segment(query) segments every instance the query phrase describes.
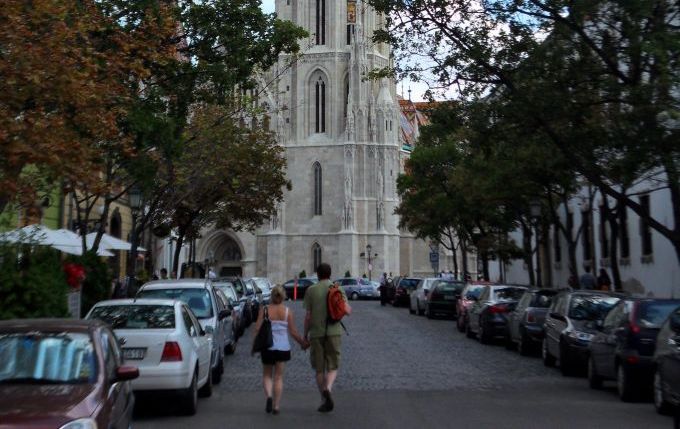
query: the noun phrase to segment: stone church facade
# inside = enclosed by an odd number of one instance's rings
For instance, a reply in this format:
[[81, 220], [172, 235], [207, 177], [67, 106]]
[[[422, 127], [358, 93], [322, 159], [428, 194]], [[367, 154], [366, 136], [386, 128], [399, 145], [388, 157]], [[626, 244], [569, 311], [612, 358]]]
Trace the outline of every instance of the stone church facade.
[[330, 263], [335, 277], [349, 271], [354, 277], [369, 273], [367, 246], [371, 248], [371, 273], [374, 280], [384, 271], [396, 274], [426, 275], [431, 272], [426, 244], [400, 232], [394, 210], [398, 203], [396, 180], [410, 151], [403, 144], [400, 126], [401, 116], [394, 82], [388, 79], [367, 80], [368, 71], [390, 65], [389, 46], [373, 44], [372, 33], [382, 25], [382, 17], [360, 0], [276, 0], [276, 12], [281, 19], [290, 20], [309, 30], [311, 46], [295, 61], [283, 56], [276, 67], [264, 76], [259, 101], [270, 113], [270, 123], [285, 151], [288, 177], [292, 185], [271, 221], [253, 233], [218, 230], [206, 230], [197, 244], [197, 261], [212, 260], [218, 275], [265, 276], [278, 283], [286, 281], [304, 269], [310, 276], [321, 261]]

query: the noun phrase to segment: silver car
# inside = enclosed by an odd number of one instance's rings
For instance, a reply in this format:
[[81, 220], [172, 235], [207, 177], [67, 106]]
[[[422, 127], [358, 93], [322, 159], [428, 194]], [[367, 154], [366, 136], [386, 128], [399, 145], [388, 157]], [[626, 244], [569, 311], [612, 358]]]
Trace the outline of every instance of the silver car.
[[416, 313], [420, 315], [424, 315], [427, 304], [428, 294], [435, 282], [436, 282], [442, 279], [434, 277], [435, 278], [429, 278], [421, 279], [414, 290], [410, 293], [410, 304], [409, 309], [412, 314]]
[[261, 298], [263, 304], [269, 304], [271, 297], [271, 289], [274, 287], [268, 278], [260, 277], [253, 277], [251, 280], [255, 282], [256, 286], [260, 289], [262, 293]]
[[187, 304], [199, 321], [206, 333], [210, 334], [211, 344], [211, 366], [213, 373], [213, 383], [219, 383], [224, 370], [223, 362], [225, 351], [230, 345], [226, 339], [235, 340], [231, 334], [232, 314], [231, 310], [222, 306], [221, 300], [217, 298], [214, 287], [209, 279], [181, 279], [179, 280], [159, 280], [150, 282], [143, 285], [137, 294], [138, 298], [177, 299]]

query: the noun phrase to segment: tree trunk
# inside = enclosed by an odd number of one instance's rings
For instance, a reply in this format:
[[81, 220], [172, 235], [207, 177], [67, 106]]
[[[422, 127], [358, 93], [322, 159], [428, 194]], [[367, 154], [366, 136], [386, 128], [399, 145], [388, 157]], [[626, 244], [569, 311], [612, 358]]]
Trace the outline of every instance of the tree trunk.
[[482, 265], [483, 277], [485, 281], [489, 281], [490, 276], [489, 275], [489, 257], [488, 252], [484, 251], [482, 252], [481, 252], [480, 256], [482, 260]]
[[180, 233], [177, 239], [175, 253], [174, 252], [173, 263], [173, 270], [179, 277], [180, 275], [179, 264], [179, 259], [184, 239], [185, 234], [184, 231], [180, 231]]
[[[604, 195], [602, 207], [604, 211], [603, 215], [605, 216], [610, 228], [610, 240], [609, 244], [610, 248], [609, 251], [610, 266], [612, 273], [612, 279], [614, 290], [618, 291], [622, 291], [622, 285], [618, 260], [618, 246], [619, 226], [617, 217], [617, 213], [610, 208], [608, 198]], [[621, 204], [617, 204], [618, 209], [625, 209]]]
[[463, 240], [460, 245], [461, 246], [462, 262], [463, 280], [467, 280], [467, 276], [469, 275], [468, 269], [467, 252], [467, 244]]
[[524, 261], [527, 265], [528, 274], [529, 278], [529, 284], [534, 287], [536, 283], [534, 270], [533, 257], [532, 245], [531, 241], [532, 239], [532, 235], [530, 227], [526, 225], [522, 220], [521, 222], [523, 235], [523, 239]]

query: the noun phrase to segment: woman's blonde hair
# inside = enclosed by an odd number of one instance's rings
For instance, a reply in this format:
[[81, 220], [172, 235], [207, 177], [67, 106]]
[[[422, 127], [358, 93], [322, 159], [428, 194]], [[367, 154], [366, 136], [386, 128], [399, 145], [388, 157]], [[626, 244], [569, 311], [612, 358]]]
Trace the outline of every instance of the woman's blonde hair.
[[286, 293], [284, 288], [282, 286], [278, 285], [271, 289], [271, 302], [274, 304], [279, 304], [284, 301], [286, 297]]

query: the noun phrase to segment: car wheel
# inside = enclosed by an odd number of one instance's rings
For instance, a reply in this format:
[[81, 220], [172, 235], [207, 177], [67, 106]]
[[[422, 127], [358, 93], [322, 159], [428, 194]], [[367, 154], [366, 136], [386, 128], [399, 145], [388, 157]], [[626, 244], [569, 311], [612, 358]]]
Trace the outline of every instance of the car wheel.
[[529, 341], [524, 332], [521, 332], [519, 342], [517, 346], [518, 351], [521, 356], [527, 356], [531, 354], [532, 350]]
[[416, 310], [419, 316], [420, 315], [424, 315], [424, 310], [421, 310], [419, 301], [416, 301]]
[[357, 292], [353, 292], [351, 295], [351, 299], [355, 301], [359, 299], [359, 294]]
[[601, 389], [603, 384], [603, 378], [597, 374], [595, 365], [593, 357], [589, 357], [588, 362], [588, 377], [589, 387], [592, 389]]
[[188, 415], [195, 415], [197, 410], [198, 395], [197, 386], [197, 374], [195, 371], [193, 376], [192, 381], [189, 387], [183, 391], [182, 396], [182, 408], [183, 414]]
[[433, 319], [434, 317], [434, 316], [429, 307], [429, 304], [427, 304], [425, 310], [425, 314], [428, 319]]
[[466, 323], [465, 328], [465, 330], [467, 338], [475, 338], [475, 334], [472, 331], [469, 323]]
[[223, 357], [219, 357], [218, 359], [219, 359], [217, 366], [212, 370], [211, 381], [215, 384], [219, 384], [221, 380], [222, 375], [224, 371], [223, 361]]
[[547, 339], [544, 339], [542, 343], [542, 354], [543, 362], [546, 367], [554, 367], [555, 365], [555, 357], [553, 357], [550, 353], [548, 349], [547, 343]]
[[212, 394], [213, 379], [215, 371], [208, 371], [208, 379], [205, 384], [205, 385], [201, 387], [198, 391], [198, 395], [201, 397], [210, 397]]
[[567, 350], [564, 345], [560, 345], [560, 358], [559, 356], [560, 369], [563, 376], [569, 376], [573, 375], [574, 369], [573, 371], [574, 366], [568, 356]]
[[460, 333], [465, 332], [465, 328], [464, 317], [463, 315], [459, 315], [457, 319], [457, 328]]
[[629, 370], [624, 367], [621, 363], [617, 368], [617, 388], [618, 394], [621, 400], [625, 402], [629, 402], [636, 399], [637, 387], [635, 381], [631, 375]]
[[235, 353], [236, 349], [236, 342], [235, 337], [234, 339], [230, 344], [225, 347], [225, 353], [231, 355]]
[[481, 344], [488, 344], [492, 341], [491, 340], [490, 336], [486, 333], [484, 329], [482, 320], [479, 321], [478, 332], [478, 338]]
[[653, 400], [656, 411], [660, 414], [665, 415], [670, 415], [673, 410], [673, 408], [670, 403], [666, 401], [662, 386], [662, 382], [660, 374], [657, 369], [654, 374], [653, 391]]

